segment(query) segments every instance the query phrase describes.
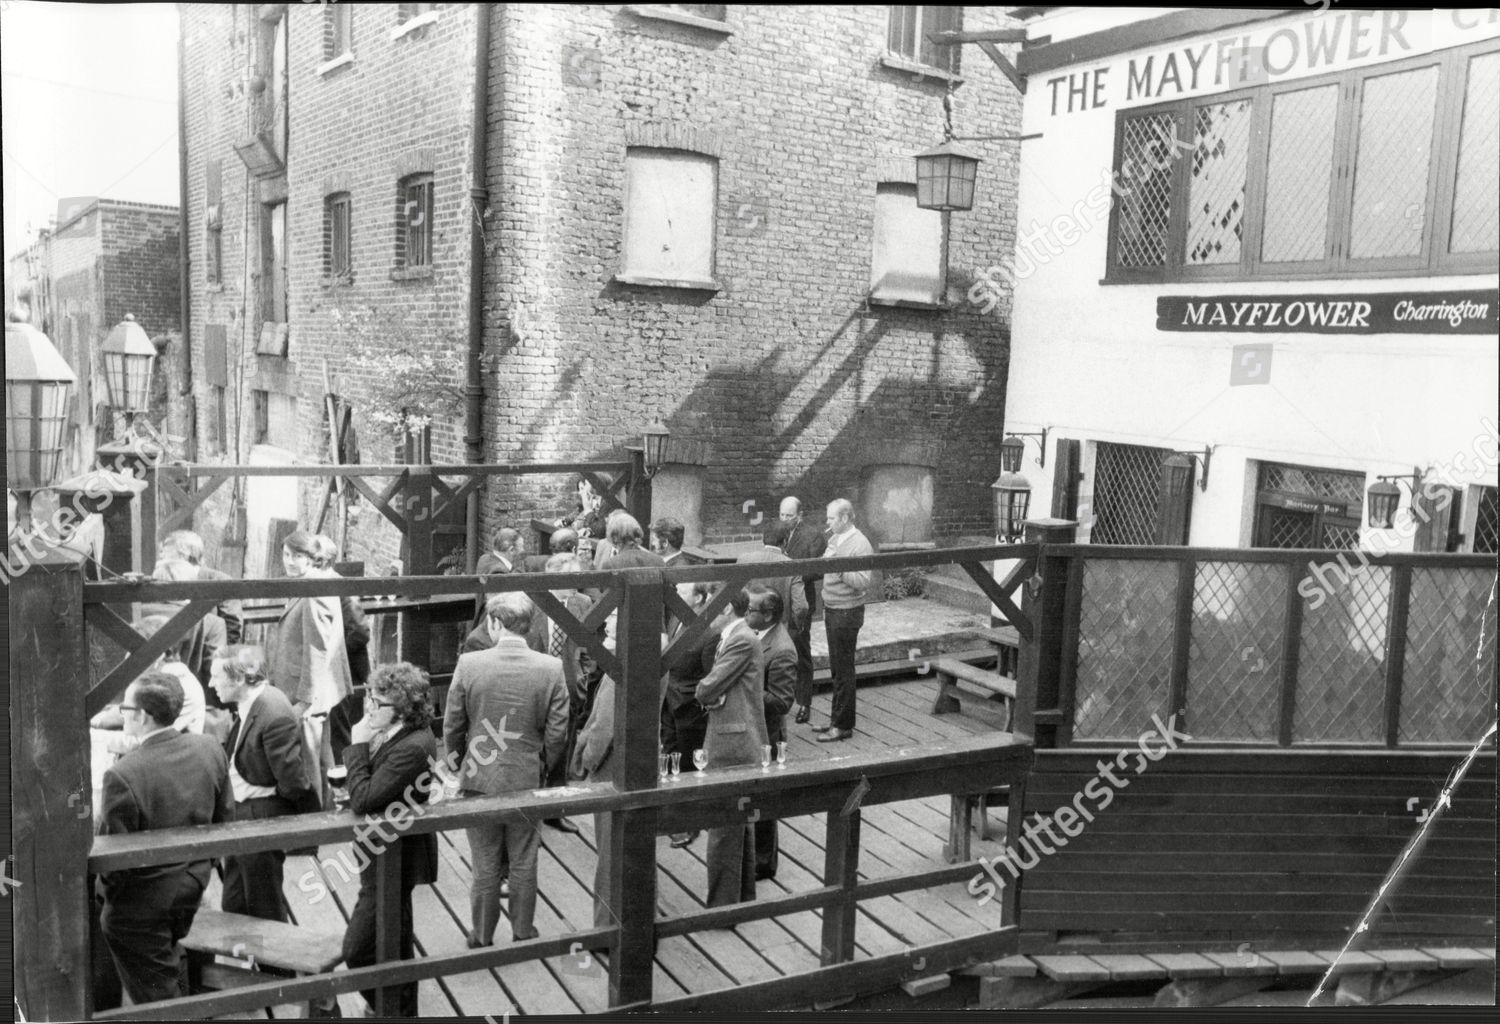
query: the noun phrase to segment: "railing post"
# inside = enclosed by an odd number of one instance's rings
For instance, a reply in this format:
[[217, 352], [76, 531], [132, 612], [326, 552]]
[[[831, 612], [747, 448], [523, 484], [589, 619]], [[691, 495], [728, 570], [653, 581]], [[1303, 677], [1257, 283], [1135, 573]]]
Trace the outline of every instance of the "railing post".
[[1385, 709], [1385, 744], [1389, 747], [1397, 747], [1398, 743], [1405, 660], [1407, 644], [1410, 596], [1413, 568], [1408, 562], [1391, 566], [1391, 598], [1388, 619], [1388, 642], [1386, 646]]
[[[437, 573], [433, 555], [433, 491], [431, 466], [415, 465], [409, 470], [403, 496], [406, 549], [407, 556], [405, 570], [407, 575], [433, 575]], [[402, 659], [426, 670], [431, 668], [431, 615], [425, 608], [402, 612]]]
[[8, 890], [13, 910], [15, 998], [27, 1017], [36, 1020], [85, 1020], [92, 1014], [91, 943], [86, 867], [93, 833], [89, 730], [83, 699], [88, 686], [88, 649], [84, 628], [81, 565], [43, 560], [32, 565], [6, 588], [11, 626], [9, 651], [10, 699], [7, 708], [13, 772], [11, 834], [2, 838], [4, 851], [15, 851], [2, 872], [18, 882]]
[[[402, 847], [400, 838], [387, 846], [381, 854], [374, 858], [376, 877], [376, 964], [400, 960]], [[400, 986], [383, 986], [376, 989], [375, 1013], [381, 1017], [400, 1017], [399, 997]]]
[[[622, 677], [615, 687], [615, 736], [611, 767], [612, 784], [621, 791], [655, 788], [658, 784], [657, 761], [661, 699], [661, 630], [663, 619], [662, 583], [659, 569], [632, 569], [621, 571], [624, 592], [617, 619], [616, 648]], [[610, 857], [615, 869], [609, 873], [609, 892], [602, 894], [618, 925], [618, 941], [610, 956], [608, 1005], [614, 1007], [650, 1001], [652, 997], [657, 891], [656, 840], [657, 811], [653, 808], [612, 813], [608, 848], [599, 854]]]
[[1063, 656], [1062, 645], [1065, 623], [1064, 609], [1070, 559], [1048, 556], [1046, 545], [1074, 543], [1077, 526], [1076, 522], [1051, 518], [1026, 521], [1024, 543], [1039, 545], [1035, 579], [1040, 579], [1040, 587], [1024, 586], [1022, 609], [1033, 624], [1033, 637], [1020, 643], [1016, 706], [1012, 730], [1018, 742], [1031, 742], [1040, 747], [1054, 746], [1058, 726], [1051, 724], [1036, 726], [1034, 718], [1038, 707], [1051, 708], [1058, 706], [1060, 672]]
[[142, 459], [142, 466], [146, 487], [140, 494], [141, 522], [141, 561], [140, 572], [153, 573], [157, 559], [158, 510], [157, 505], [160, 489], [157, 476], [163, 469], [160, 459]]
[[838, 886], [842, 891], [837, 900], [823, 907], [822, 924], [822, 944], [820, 964], [826, 966], [852, 961], [855, 953], [855, 931], [857, 904], [854, 893], [858, 878], [858, 865], [861, 813], [857, 807], [846, 813], [830, 810], [828, 817], [823, 885]]
[[1304, 605], [1302, 582], [1311, 574], [1311, 563], [1303, 556], [1293, 554], [1286, 562], [1288, 568], [1279, 685], [1278, 714], [1278, 745], [1285, 747], [1290, 746], [1293, 738]]
[[651, 521], [652, 496], [651, 483], [646, 471], [644, 449], [628, 448], [630, 462], [628, 492], [626, 504], [627, 511], [645, 528]]

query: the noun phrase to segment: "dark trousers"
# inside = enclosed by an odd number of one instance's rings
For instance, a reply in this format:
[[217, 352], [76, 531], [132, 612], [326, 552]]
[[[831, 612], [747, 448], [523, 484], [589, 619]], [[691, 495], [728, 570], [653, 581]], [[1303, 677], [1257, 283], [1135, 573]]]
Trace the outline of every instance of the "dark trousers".
[[746, 824], [708, 830], [706, 861], [708, 877], [708, 907], [721, 906], [755, 899], [755, 838], [753, 825]]
[[[775, 819], [762, 817], [753, 824], [755, 855], [755, 879], [775, 877], [779, 864], [779, 844], [777, 823]], [[784, 716], [767, 710], [766, 717], [768, 739], [774, 754], [777, 744], [785, 740]]]
[[670, 693], [663, 705], [662, 716], [662, 749], [667, 753], [681, 753], [683, 771], [690, 770], [693, 751], [704, 748], [708, 719], [707, 712], [692, 698], [674, 708], [669, 704], [672, 698]]
[[[221, 910], [284, 923], [290, 919], [283, 889], [283, 869], [286, 853], [281, 850], [269, 850], [251, 854], [226, 857], [223, 861], [223, 887]], [[235, 807], [235, 820], [262, 819], [293, 813], [290, 804], [275, 796], [238, 802]]]
[[[379, 861], [377, 857], [361, 873], [359, 894], [344, 938], [343, 949], [344, 959], [349, 969], [376, 964], [377, 916], [376, 874]], [[400, 926], [399, 959], [411, 960], [415, 954], [412, 897], [413, 885], [404, 883], [400, 887]], [[398, 994], [396, 1015], [403, 1018], [418, 1017], [418, 982], [411, 982], [396, 987]], [[360, 992], [373, 1008], [376, 1003], [376, 990], [372, 989]]]
[[186, 994], [183, 962], [177, 944], [190, 930], [205, 886], [185, 870], [160, 879], [123, 885], [104, 904], [100, 917], [100, 927], [126, 993], [137, 1004], [179, 997]]
[[813, 658], [811, 650], [811, 622], [809, 614], [809, 620], [800, 628], [789, 622], [789, 632], [797, 653], [797, 673], [794, 688], [794, 700], [796, 704], [805, 707], [810, 707], [814, 693], [813, 674]]
[[864, 621], [865, 611], [863, 605], [849, 609], [825, 608], [825, 624], [830, 666], [834, 688], [831, 722], [833, 727], [842, 730], [853, 730], [856, 720], [856, 659], [858, 635]]

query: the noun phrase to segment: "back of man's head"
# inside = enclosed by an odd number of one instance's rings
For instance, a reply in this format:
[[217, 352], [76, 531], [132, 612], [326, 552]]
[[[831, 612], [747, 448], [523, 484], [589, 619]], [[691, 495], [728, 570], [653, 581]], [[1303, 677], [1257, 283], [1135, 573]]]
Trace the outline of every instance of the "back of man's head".
[[529, 632], [536, 606], [528, 595], [520, 592], [507, 592], [493, 595], [486, 604], [486, 611], [489, 618], [509, 633], [524, 636]]
[[493, 549], [502, 553], [514, 550], [519, 536], [519, 531], [509, 527], [502, 527], [495, 532], [492, 538]]
[[174, 549], [182, 559], [194, 565], [199, 565], [204, 554], [205, 546], [201, 536], [195, 532], [188, 530], [179, 530], [169, 533], [163, 540], [159, 548], [163, 551], [169, 548]]
[[617, 511], [610, 516], [607, 522], [607, 540], [617, 548], [623, 548], [634, 544], [638, 545], [644, 536], [643, 531], [638, 521], [628, 513]]
[[769, 547], [779, 548], [785, 543], [790, 531], [788, 523], [778, 519], [769, 521], [764, 529], [762, 538], [765, 545]]
[[565, 526], [554, 530], [549, 540], [549, 550], [553, 553], [571, 553], [576, 551], [578, 540], [578, 532]]
[[736, 616], [743, 618], [747, 611], [749, 606], [749, 594], [748, 590], [741, 588], [734, 593], [730, 598], [729, 603]]
[[663, 517], [655, 522], [651, 528], [652, 533], [657, 537], [662, 546], [670, 550], [680, 550], [685, 538], [685, 525], [680, 521], [671, 517]]
[[184, 700], [184, 692], [178, 679], [166, 672], [151, 671], [138, 678], [127, 691], [127, 701], [139, 708], [149, 722], [158, 727], [170, 727], [180, 715]]

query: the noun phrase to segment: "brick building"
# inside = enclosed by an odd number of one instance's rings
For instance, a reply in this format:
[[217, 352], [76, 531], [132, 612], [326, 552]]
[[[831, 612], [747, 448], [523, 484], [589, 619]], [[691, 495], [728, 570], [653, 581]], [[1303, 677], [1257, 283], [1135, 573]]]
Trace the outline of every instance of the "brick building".
[[[156, 343], [163, 358], [181, 349], [172, 345], [180, 328], [179, 247], [179, 211], [174, 207], [89, 197], [61, 201], [56, 227], [40, 232], [36, 242], [10, 259], [7, 276], [10, 288], [28, 309], [31, 323], [46, 333], [78, 375], [70, 417], [66, 474], [78, 472], [91, 466], [97, 444], [111, 440], [124, 425], [110, 413], [99, 351], [109, 331], [130, 313]], [[150, 419], [159, 426], [165, 420], [168, 373], [158, 374]]]
[[[249, 462], [328, 460], [323, 380], [350, 403], [364, 463], [429, 456], [434, 463], [462, 463], [471, 232], [482, 233], [483, 456], [487, 462], [617, 458], [653, 419], [707, 449], [700, 525], [708, 543], [750, 537], [754, 513], [793, 491], [816, 503], [851, 495], [880, 540], [901, 544], [990, 532], [1009, 338], [1007, 305], [988, 317], [966, 301], [970, 274], [1013, 247], [1019, 96], [979, 51], [949, 52], [917, 42], [929, 29], [1009, 27], [1001, 8], [490, 5], [486, 11], [484, 205], [470, 204], [476, 53], [482, 14], [476, 5], [183, 5], [193, 369], [200, 455]], [[975, 210], [950, 216], [916, 210], [912, 154], [941, 140], [949, 85], [958, 135], [992, 137], [969, 145], [983, 156]], [[420, 444], [397, 444], [390, 355], [404, 348], [406, 366], [432, 364], [452, 387], [410, 405], [437, 413]], [[571, 499], [564, 479], [489, 488], [483, 527], [558, 511]], [[366, 508], [347, 550], [378, 563], [396, 553]], [[267, 487], [245, 498], [253, 554], [257, 513], [313, 499]]]

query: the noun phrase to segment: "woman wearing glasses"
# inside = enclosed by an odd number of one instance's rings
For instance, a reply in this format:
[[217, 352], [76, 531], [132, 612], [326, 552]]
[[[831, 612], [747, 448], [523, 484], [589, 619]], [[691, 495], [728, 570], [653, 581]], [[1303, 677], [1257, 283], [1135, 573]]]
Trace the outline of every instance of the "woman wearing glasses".
[[[419, 815], [435, 783], [429, 768], [435, 757], [435, 741], [429, 725], [432, 713], [428, 678], [419, 668], [405, 662], [377, 667], [369, 680], [363, 717], [352, 726], [349, 745], [343, 750], [350, 810], [357, 814], [385, 815], [393, 805], [405, 805], [380, 830], [367, 830], [356, 838], [369, 857], [362, 872], [358, 898], [344, 939], [343, 954], [350, 969], [376, 963], [376, 881], [380, 860], [389, 848], [391, 834], [403, 831], [396, 823]], [[400, 887], [401, 919], [399, 953], [401, 960], [414, 957], [412, 887], [436, 881], [438, 857], [436, 834], [400, 836], [402, 872]], [[398, 986], [398, 1017], [417, 1017], [418, 983]], [[375, 1000], [374, 989], [361, 992], [372, 1007]]]

